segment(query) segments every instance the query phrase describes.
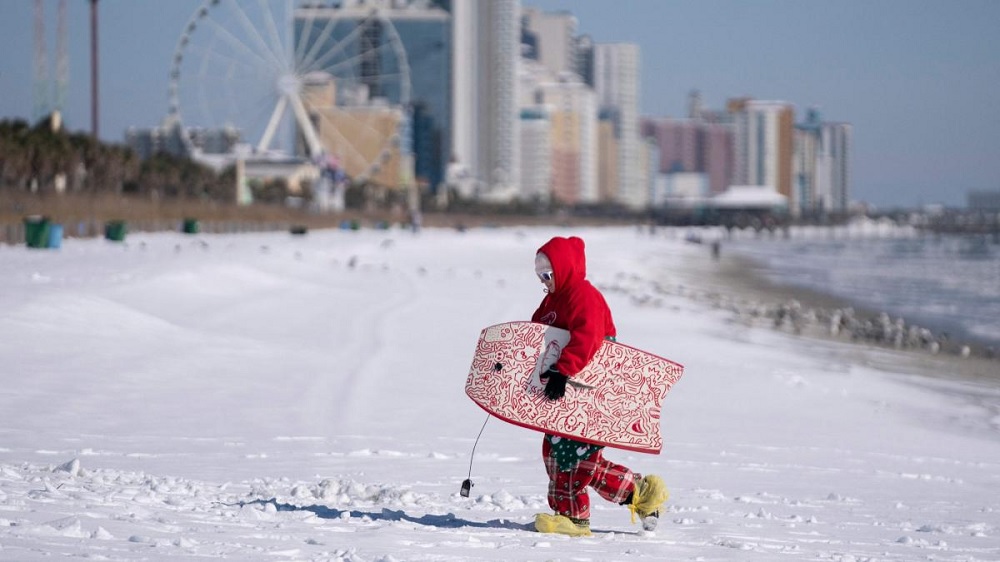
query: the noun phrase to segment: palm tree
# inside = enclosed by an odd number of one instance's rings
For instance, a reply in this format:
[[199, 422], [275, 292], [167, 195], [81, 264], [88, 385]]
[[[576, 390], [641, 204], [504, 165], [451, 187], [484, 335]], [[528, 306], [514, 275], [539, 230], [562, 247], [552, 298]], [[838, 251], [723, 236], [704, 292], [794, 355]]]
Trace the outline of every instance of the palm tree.
[[0, 188], [6, 185], [11, 185], [20, 190], [27, 186], [27, 178], [30, 167], [30, 161], [28, 147], [29, 126], [24, 120], [0, 121], [0, 148]]

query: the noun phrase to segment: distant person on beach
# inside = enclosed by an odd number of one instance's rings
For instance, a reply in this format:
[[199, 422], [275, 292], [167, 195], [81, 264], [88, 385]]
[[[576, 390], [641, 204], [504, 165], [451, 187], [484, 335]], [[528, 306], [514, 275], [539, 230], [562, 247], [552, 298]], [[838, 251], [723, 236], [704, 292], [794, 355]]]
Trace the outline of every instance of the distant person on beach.
[[[603, 457], [603, 447], [546, 433], [543, 440], [543, 459], [549, 482], [547, 500], [555, 514], [539, 514], [536, 518], [537, 531], [578, 536], [590, 535], [590, 500], [587, 488], [591, 487], [606, 500], [629, 507], [633, 514], [639, 516], [645, 529], [652, 530], [657, 523], [658, 511], [669, 495], [662, 478], [654, 475], [641, 476], [627, 467], [610, 462]], [[550, 400], [560, 400], [565, 396], [567, 382], [590, 362], [605, 339], [615, 340], [616, 331], [611, 312], [602, 294], [586, 279], [585, 242], [579, 237], [555, 237], [541, 247], [535, 255], [535, 273], [543, 284], [546, 295], [532, 317], [532, 321], [568, 330], [571, 336], [556, 363], [541, 375], [545, 396]]]

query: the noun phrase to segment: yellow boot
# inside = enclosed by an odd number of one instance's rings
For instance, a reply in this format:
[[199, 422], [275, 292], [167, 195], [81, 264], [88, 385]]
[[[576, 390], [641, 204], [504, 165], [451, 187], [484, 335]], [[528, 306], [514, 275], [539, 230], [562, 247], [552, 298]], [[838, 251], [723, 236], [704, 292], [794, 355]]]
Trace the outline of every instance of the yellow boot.
[[591, 536], [589, 520], [575, 520], [562, 515], [554, 514], [541, 513], [536, 515], [535, 527], [538, 532], [545, 533], [563, 534], [569, 536]]
[[628, 506], [633, 515], [633, 523], [636, 516], [640, 517], [644, 530], [651, 531], [655, 529], [658, 522], [659, 510], [669, 497], [669, 492], [661, 477], [654, 475], [647, 475], [635, 483], [635, 490], [632, 495], [632, 501]]

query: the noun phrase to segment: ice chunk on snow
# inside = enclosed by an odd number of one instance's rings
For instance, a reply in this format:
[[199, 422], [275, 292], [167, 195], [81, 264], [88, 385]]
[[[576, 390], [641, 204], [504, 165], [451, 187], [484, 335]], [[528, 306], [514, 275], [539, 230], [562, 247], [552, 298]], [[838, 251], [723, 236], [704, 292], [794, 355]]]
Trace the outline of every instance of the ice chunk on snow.
[[52, 472], [65, 472], [74, 477], [80, 476], [81, 472], [81, 465], [79, 459], [76, 458], [56, 467]]

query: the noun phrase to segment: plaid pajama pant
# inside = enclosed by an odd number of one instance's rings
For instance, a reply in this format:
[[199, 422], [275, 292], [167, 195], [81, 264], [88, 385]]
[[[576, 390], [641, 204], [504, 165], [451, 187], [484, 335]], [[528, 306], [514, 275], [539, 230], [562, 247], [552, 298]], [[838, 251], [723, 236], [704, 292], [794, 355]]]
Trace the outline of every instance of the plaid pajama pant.
[[551, 456], [552, 447], [548, 440], [543, 440], [543, 457], [546, 470], [549, 478], [548, 499], [549, 506], [558, 514], [578, 519], [590, 519], [590, 500], [587, 488], [591, 487], [603, 498], [616, 504], [624, 502], [635, 488], [635, 482], [638, 476], [627, 467], [610, 462], [603, 458], [603, 450], [598, 450], [569, 471], [559, 471], [556, 459]]

